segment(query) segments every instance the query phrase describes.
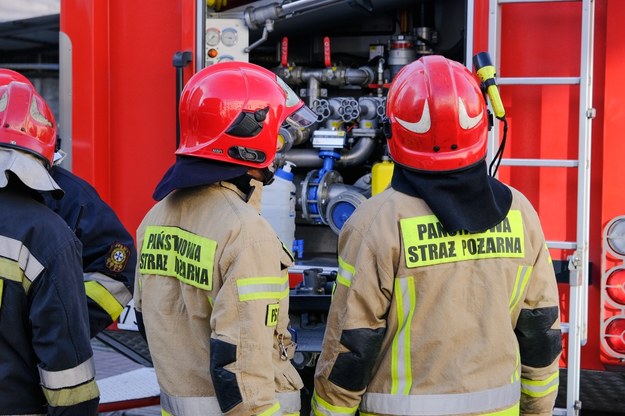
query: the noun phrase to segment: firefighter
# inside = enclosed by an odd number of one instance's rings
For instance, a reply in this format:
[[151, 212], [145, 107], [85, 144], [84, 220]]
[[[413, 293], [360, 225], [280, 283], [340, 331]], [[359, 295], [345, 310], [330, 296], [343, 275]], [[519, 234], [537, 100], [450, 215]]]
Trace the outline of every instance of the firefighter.
[[164, 414], [178, 416], [201, 415], [264, 415], [299, 414], [302, 381], [290, 362], [295, 348], [288, 326], [288, 268], [293, 262], [290, 252], [283, 247], [269, 223], [259, 215], [260, 193], [273, 175], [279, 128], [286, 121], [302, 129], [317, 118], [284, 82], [271, 72], [254, 64], [232, 62], [212, 65], [196, 73], [185, 86], [180, 99], [180, 143], [175, 161], [155, 189], [154, 197], [158, 202], [148, 213], [137, 230], [138, 263], [135, 284], [135, 304], [144, 325], [161, 393], [161, 404]]
[[[115, 321], [132, 298], [132, 291], [134, 287], [134, 272], [136, 261], [136, 251], [132, 237], [124, 227], [111, 207], [102, 200], [95, 189], [87, 182], [59, 165], [64, 155], [58, 150], [54, 156], [54, 162], [51, 172], [53, 178], [65, 193], [63, 199], [56, 199], [49, 193], [43, 193], [44, 203], [65, 220], [82, 244], [83, 275], [88, 304], [90, 333], [92, 338]], [[17, 81], [32, 85], [29, 80], [20, 73], [7, 69], [0, 69], [0, 85], [5, 85], [12, 81]]]
[[26, 414], [33, 415], [96, 415], [99, 397], [89, 333], [87, 308], [81, 270], [81, 244], [62, 219], [43, 204], [41, 194], [50, 192], [57, 198], [63, 197], [62, 191], [52, 178], [48, 170], [52, 163], [56, 138], [55, 120], [47, 104], [28, 83], [14, 81], [0, 86], [0, 210], [2, 217], [0, 224], [0, 415]]
[[92, 338], [116, 321], [132, 297], [136, 259], [136, 251], [133, 239], [110, 206], [103, 201], [95, 189], [88, 182], [60, 166], [59, 151], [55, 155], [55, 163], [51, 169], [52, 177], [65, 193], [64, 198], [56, 200], [48, 194], [44, 196], [45, 204], [63, 218], [82, 243], [82, 254], [83, 276], [88, 305], [90, 333]]
[[509, 415], [551, 415], [558, 388], [558, 364], [561, 346], [557, 284], [537, 213], [522, 194], [488, 175], [485, 159], [490, 118], [484, 96], [474, 76], [462, 65], [438, 55], [425, 56], [406, 66], [393, 80], [387, 99], [388, 145], [395, 167], [389, 188], [360, 205], [341, 230], [338, 243], [339, 271], [320, 357], [316, 369], [312, 408], [315, 415], [375, 414], [380, 415], [467, 415], [486, 414]]

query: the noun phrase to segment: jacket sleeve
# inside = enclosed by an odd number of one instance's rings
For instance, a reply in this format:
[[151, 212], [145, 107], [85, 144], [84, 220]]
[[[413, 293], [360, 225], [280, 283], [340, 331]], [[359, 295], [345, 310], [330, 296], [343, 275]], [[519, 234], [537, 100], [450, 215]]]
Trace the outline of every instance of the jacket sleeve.
[[116, 320], [132, 297], [132, 291], [134, 284], [134, 270], [136, 262], [136, 249], [132, 238], [111, 208], [98, 197], [94, 196], [92, 201], [81, 207], [82, 213], [77, 224], [76, 233], [83, 245], [83, 276], [88, 303], [90, 334], [92, 338]]
[[45, 263], [46, 267], [33, 285], [30, 314], [33, 348], [37, 357], [41, 386], [49, 405], [48, 414], [52, 416], [60, 415], [71, 416], [96, 415], [99, 398], [99, 391], [95, 381], [95, 368], [88, 330], [87, 308], [82, 277], [79, 242], [75, 240], [58, 249]]
[[321, 354], [316, 368], [312, 408], [314, 415], [342, 414], [355, 414], [363, 394], [370, 380], [386, 330], [386, 318], [392, 294], [392, 274], [378, 257], [384, 254], [370, 248], [367, 239], [358, 231], [348, 226], [349, 223], [344, 226], [339, 238], [339, 268], [336, 285], [331, 304]]
[[272, 361], [278, 352], [274, 348], [274, 335], [275, 323], [273, 319], [281, 308], [288, 307], [288, 276], [282, 274], [280, 258], [281, 250], [278, 239], [268, 233], [266, 237], [241, 238], [239, 244], [231, 243], [220, 262], [223, 285], [215, 298], [211, 318], [210, 363], [211, 375], [219, 404], [223, 413], [230, 415], [267, 415], [280, 414], [280, 405], [275, 394], [274, 371]]
[[515, 330], [519, 344], [521, 363], [521, 384], [522, 392], [520, 405], [521, 409], [521, 415], [551, 415], [558, 391], [559, 379], [559, 359], [562, 347], [558, 290], [554, 270], [547, 247], [543, 240], [539, 253], [533, 266], [525, 297], [521, 303]]

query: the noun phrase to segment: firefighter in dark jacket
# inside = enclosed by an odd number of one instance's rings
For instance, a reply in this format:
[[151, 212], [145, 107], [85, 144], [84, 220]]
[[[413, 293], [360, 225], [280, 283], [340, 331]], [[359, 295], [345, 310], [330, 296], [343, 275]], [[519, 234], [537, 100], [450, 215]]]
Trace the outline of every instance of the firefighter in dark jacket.
[[95, 189], [86, 181], [60, 166], [56, 165], [51, 168], [52, 177], [65, 193], [63, 199], [57, 200], [48, 195], [44, 196], [46, 205], [63, 218], [82, 243], [82, 254], [83, 276], [89, 312], [90, 335], [93, 337], [117, 320], [132, 297], [136, 259], [136, 251], [133, 239], [110, 206], [102, 200]]
[[49, 192], [59, 199], [63, 193], [47, 171], [52, 163], [56, 138], [56, 129], [53, 115], [45, 102], [28, 83], [11, 82], [0, 87], [0, 226], [0, 415], [28, 414], [33, 415], [96, 415], [99, 398], [89, 334], [87, 308], [81, 268], [81, 244], [62, 219], [43, 204], [41, 194]]
[[315, 415], [373, 414], [378, 415], [551, 415], [558, 389], [558, 364], [561, 348], [558, 294], [554, 271], [537, 214], [528, 200], [519, 192], [488, 175], [485, 161], [489, 121], [484, 97], [473, 75], [461, 64], [436, 55], [425, 56], [403, 68], [393, 81], [386, 101], [391, 133], [388, 144], [395, 166], [390, 188], [362, 203], [342, 228], [339, 238], [339, 271], [321, 354], [316, 370], [313, 409]]
[[[134, 270], [136, 262], [136, 251], [133, 239], [110, 206], [102, 200], [95, 189], [88, 182], [59, 166], [64, 156], [61, 151], [54, 154], [54, 165], [51, 170], [52, 177], [64, 192], [64, 197], [59, 200], [54, 198], [48, 193], [43, 194], [45, 204], [65, 220], [82, 244], [83, 275], [89, 310], [90, 334], [92, 338], [115, 321], [131, 299], [134, 286]], [[20, 73], [7, 69], [0, 69], [0, 85], [5, 85], [14, 80], [32, 85], [29, 80]]]

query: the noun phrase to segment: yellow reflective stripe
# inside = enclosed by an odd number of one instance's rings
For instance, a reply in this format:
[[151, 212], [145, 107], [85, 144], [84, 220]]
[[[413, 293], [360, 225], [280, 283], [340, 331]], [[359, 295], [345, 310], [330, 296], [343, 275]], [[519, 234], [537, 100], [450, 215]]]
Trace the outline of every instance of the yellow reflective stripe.
[[4, 258], [0, 258], [0, 276], [9, 280], [14, 281], [21, 284], [25, 277], [23, 270], [20, 267], [17, 261]]
[[513, 383], [519, 380], [520, 378], [520, 352], [518, 346], [516, 348], [516, 355], [515, 370], [512, 375], [511, 378], [511, 383]]
[[532, 380], [521, 378], [521, 392], [529, 396], [534, 397], [544, 397], [557, 390], [559, 385], [559, 371], [557, 371], [544, 380]]
[[338, 259], [338, 263], [339, 267], [336, 281], [341, 284], [347, 287], [351, 287], [351, 282], [355, 273], [355, 267], [344, 261], [339, 255]]
[[509, 303], [509, 310], [511, 314], [514, 309], [518, 304], [524, 292], [532, 272], [532, 266], [518, 266], [517, 272], [513, 289]]
[[182, 282], [204, 290], [212, 291], [212, 279], [215, 253], [217, 245], [216, 241], [194, 234], [177, 227], [165, 226], [147, 226], [139, 258], [139, 269], [142, 274], [155, 275], [174, 277]]
[[275, 404], [265, 411], [262, 412], [257, 415], [260, 416], [268, 416], [273, 415], [279, 413], [281, 414], [280, 409], [280, 404], [281, 403], [277, 402]]
[[111, 318], [114, 322], [119, 317], [124, 308], [108, 290], [97, 281], [84, 281], [86, 295], [101, 307]]
[[173, 416], [170, 413], [163, 409], [161, 409], [161, 416]]
[[506, 218], [500, 223], [482, 233], [470, 233], [463, 231], [448, 233], [434, 214], [410, 218], [400, 219], [401, 234], [404, 245], [406, 267], [411, 268], [470, 260], [493, 258], [521, 258], [525, 257], [524, 242], [524, 230], [521, 212], [517, 210], [510, 210]]
[[391, 394], [401, 394], [405, 395], [409, 394], [412, 384], [411, 361], [411, 323], [415, 308], [416, 298], [414, 280], [413, 276], [408, 276], [407, 278], [395, 279], [396, 308], [398, 327], [397, 331], [393, 338], [391, 349]]
[[4, 236], [0, 236], [0, 253], [2, 253], [2, 257], [11, 261], [17, 262], [26, 279], [21, 280], [24, 289], [28, 292], [32, 283], [41, 273], [44, 269], [43, 265], [32, 255], [27, 247], [25, 247], [21, 241]]
[[487, 413], [482, 416], [518, 416], [520, 413], [520, 404], [518, 403], [513, 406], [509, 408], [500, 411], [488, 413]]
[[70, 388], [65, 388], [57, 390], [53, 390], [43, 387], [42, 388], [45, 396], [48, 402], [51, 406], [71, 406], [88, 401], [89, 400], [97, 398], [99, 395], [99, 390], [95, 380], [93, 380], [85, 384]]
[[2, 306], [3, 291], [4, 281], [3, 279], [2, 279], [0, 279], [0, 310]]
[[285, 298], [289, 295], [288, 276], [282, 277], [263, 277], [243, 278], [236, 281], [237, 285], [240, 301], [259, 300], [280, 300]]
[[548, 264], [552, 264], [552, 259], [550, 255], [550, 253], [546, 242], [544, 245], [544, 246], [547, 253], [548, 260]]
[[351, 407], [346, 407], [336, 406], [331, 404], [319, 397], [316, 391], [314, 391], [312, 400], [311, 404], [312, 410], [315, 416], [322, 416], [345, 415], [354, 415], [358, 407], [358, 406]]

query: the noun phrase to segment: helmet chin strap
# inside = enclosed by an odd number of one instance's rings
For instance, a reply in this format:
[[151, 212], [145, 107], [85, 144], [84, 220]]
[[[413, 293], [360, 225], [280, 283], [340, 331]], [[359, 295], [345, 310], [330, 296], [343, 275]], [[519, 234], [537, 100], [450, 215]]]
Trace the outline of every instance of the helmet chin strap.
[[274, 180], [274, 173], [275, 173], [274, 169], [274, 165], [273, 164], [268, 167], [264, 168], [260, 171], [262, 175], [262, 179], [261, 182], [262, 182], [264, 186], [270, 185]]

